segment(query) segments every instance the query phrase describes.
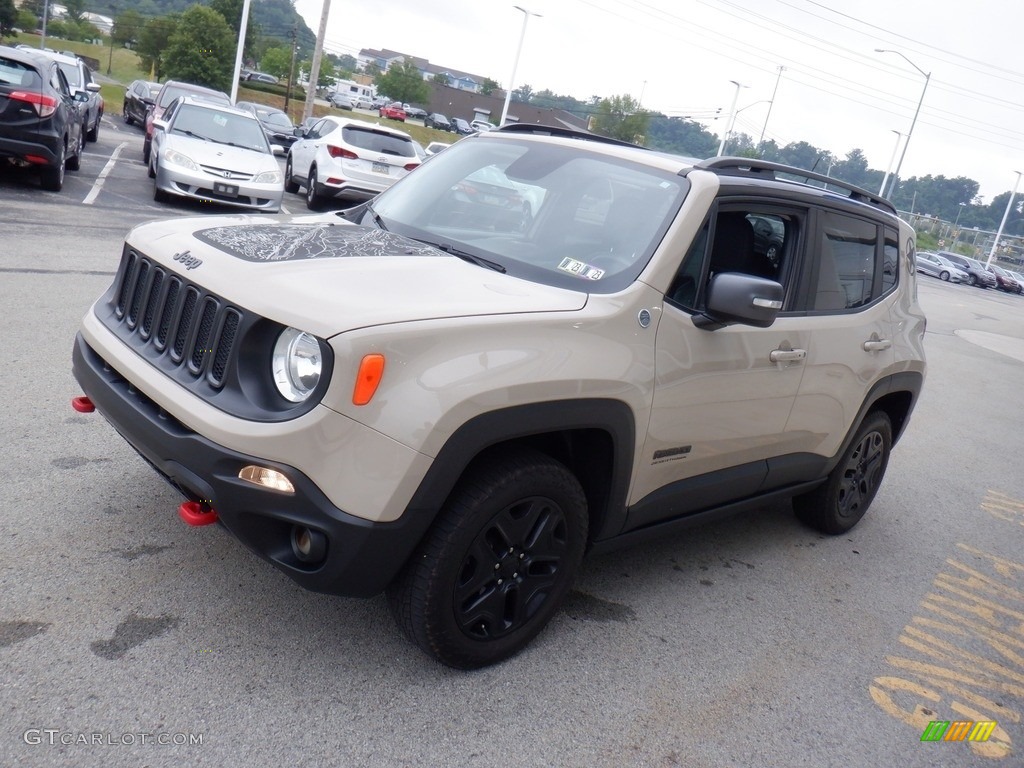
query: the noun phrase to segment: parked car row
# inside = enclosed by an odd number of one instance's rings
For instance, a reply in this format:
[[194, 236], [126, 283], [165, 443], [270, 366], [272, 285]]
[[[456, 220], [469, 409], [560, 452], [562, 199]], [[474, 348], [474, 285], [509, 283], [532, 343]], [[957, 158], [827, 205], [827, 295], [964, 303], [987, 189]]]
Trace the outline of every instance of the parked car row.
[[934, 252], [920, 251], [916, 253], [916, 271], [950, 282], [962, 283], [983, 288], [996, 288], [1008, 292], [1024, 294], [1024, 275], [995, 265], [986, 265], [975, 259], [948, 251]]

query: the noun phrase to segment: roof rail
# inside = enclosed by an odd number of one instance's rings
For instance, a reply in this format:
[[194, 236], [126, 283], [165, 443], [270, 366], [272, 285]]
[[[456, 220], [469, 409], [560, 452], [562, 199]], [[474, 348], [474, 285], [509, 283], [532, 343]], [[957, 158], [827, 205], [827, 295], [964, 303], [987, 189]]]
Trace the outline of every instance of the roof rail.
[[708, 159], [695, 166], [696, 169], [708, 170], [724, 176], [753, 176], [776, 181], [776, 173], [781, 173], [809, 180], [821, 181], [828, 186], [838, 187], [849, 192], [850, 199], [869, 204], [890, 212], [896, 215], [897, 211], [893, 203], [877, 194], [826, 175], [782, 164], [751, 158], [725, 156]]
[[639, 149], [647, 149], [638, 145], [592, 133], [581, 129], [577, 129], [561, 126], [555, 126], [540, 124], [518, 123], [507, 123], [494, 130], [510, 133], [526, 133], [566, 138], [574, 138]]

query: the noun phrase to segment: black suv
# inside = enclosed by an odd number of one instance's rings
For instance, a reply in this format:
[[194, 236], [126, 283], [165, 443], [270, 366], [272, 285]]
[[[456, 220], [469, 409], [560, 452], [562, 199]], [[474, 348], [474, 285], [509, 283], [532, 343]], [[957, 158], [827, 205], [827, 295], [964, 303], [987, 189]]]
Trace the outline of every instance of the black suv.
[[42, 188], [51, 191], [61, 191], [65, 169], [79, 170], [86, 131], [81, 107], [88, 98], [85, 91], [73, 96], [67, 79], [56, 61], [34, 51], [0, 46], [0, 159], [16, 165], [39, 167]]

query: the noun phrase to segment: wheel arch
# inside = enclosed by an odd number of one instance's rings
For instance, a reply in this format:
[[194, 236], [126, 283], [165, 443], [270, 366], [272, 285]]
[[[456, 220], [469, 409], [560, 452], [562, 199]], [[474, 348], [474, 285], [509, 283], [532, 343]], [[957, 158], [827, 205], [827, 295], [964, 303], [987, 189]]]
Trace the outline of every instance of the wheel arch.
[[631, 475], [635, 441], [635, 423], [632, 411], [625, 402], [609, 399], [583, 399], [568, 401], [555, 401], [510, 407], [482, 414], [466, 422], [447, 440], [411, 499], [405, 514], [425, 519], [424, 532], [442, 508], [461, 477], [479, 459], [516, 447], [529, 447], [562, 462], [577, 478], [585, 491], [588, 505], [590, 541], [612, 535], [622, 527]]

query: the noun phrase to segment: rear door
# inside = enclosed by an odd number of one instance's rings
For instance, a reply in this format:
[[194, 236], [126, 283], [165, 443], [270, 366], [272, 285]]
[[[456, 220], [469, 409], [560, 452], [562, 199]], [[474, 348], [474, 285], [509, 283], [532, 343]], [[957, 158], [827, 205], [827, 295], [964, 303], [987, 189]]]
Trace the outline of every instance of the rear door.
[[826, 458], [834, 456], [851, 428], [871, 386], [894, 365], [895, 357], [891, 309], [897, 297], [895, 289], [899, 278], [897, 229], [854, 213], [820, 209], [811, 234], [818, 257], [804, 271], [801, 282], [805, 314], [812, 327], [803, 379], [786, 430], [798, 451]]

